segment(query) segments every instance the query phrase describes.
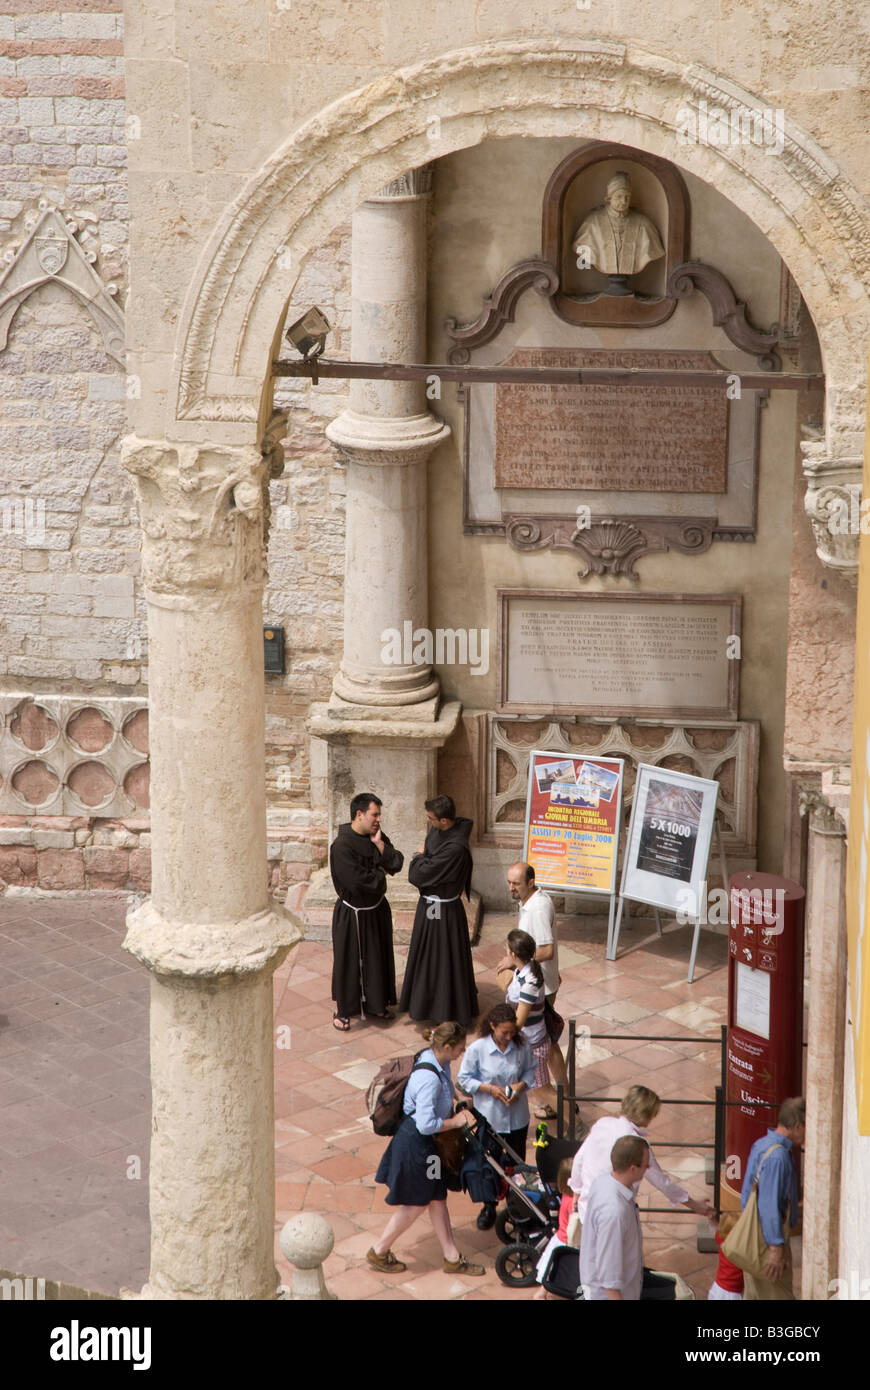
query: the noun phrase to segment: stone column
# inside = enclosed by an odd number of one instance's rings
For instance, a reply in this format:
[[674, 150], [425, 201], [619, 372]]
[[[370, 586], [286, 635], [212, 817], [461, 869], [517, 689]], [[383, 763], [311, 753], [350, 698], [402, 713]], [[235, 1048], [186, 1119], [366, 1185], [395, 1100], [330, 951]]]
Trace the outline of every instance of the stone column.
[[153, 878], [151, 899], [129, 915], [125, 946], [151, 969], [151, 1059], [153, 1114], [150, 1169], [151, 1267], [143, 1297], [159, 1299], [271, 1299], [280, 1285], [274, 1262], [274, 1164], [272, 972], [303, 934], [294, 918], [269, 898], [266, 875], [262, 590], [264, 575], [264, 492], [270, 465], [259, 449], [178, 444], [127, 437], [121, 459], [136, 481], [143, 532], [143, 571], [149, 610]]
[[[349, 408], [327, 427], [327, 434], [347, 463], [346, 558], [344, 648], [330, 703], [310, 718], [309, 731], [326, 741], [330, 837], [348, 816], [348, 801], [355, 791], [371, 790], [383, 799], [385, 830], [408, 858], [419, 843], [424, 822], [421, 802], [435, 791], [436, 754], [458, 723], [460, 705], [441, 706], [438, 680], [429, 663], [413, 660], [414, 634], [428, 626], [426, 471], [428, 455], [449, 435], [449, 428], [427, 411], [425, 382], [353, 381]], [[352, 355], [355, 360], [421, 362], [426, 360], [426, 223], [431, 171], [413, 170], [361, 205], [354, 215], [352, 233]], [[335, 895], [326, 876], [313, 880], [306, 906], [331, 904]], [[398, 904], [416, 902], [417, 892], [392, 881], [389, 896]], [[400, 636], [391, 651], [383, 636], [389, 629]]]
[[845, 827], [839, 815], [819, 793], [811, 792], [804, 799], [809, 814], [807, 936], [809, 955], [809, 1009], [806, 1088], [807, 1131], [803, 1168], [804, 1192], [802, 1258], [802, 1299], [823, 1301], [829, 1297], [828, 1282], [838, 1274], [840, 1183], [847, 970], [847, 951], [845, 905]]

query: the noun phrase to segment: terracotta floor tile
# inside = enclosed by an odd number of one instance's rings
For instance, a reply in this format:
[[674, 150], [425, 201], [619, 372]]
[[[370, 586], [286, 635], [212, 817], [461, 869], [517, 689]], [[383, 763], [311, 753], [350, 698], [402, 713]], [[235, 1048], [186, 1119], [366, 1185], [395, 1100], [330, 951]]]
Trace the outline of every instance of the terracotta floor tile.
[[[40, 902], [38, 918], [0, 901], [0, 971], [11, 952], [8, 1010], [20, 1009], [0, 1036], [0, 1093], [13, 1106], [42, 1095], [46, 1109], [0, 1132], [0, 1233], [4, 1230], [2, 1193], [16, 1182], [27, 1199], [10, 1209], [9, 1220], [32, 1225], [34, 1208], [52, 1218], [37, 1238], [55, 1237], [53, 1248], [30, 1244], [72, 1281], [107, 1289], [142, 1286], [147, 1268], [147, 1160], [149, 1136], [147, 1026], [148, 973], [121, 948], [126, 904], [120, 899], [97, 904]], [[484, 1279], [452, 1282], [440, 1272], [440, 1252], [427, 1217], [403, 1235], [398, 1254], [412, 1266], [397, 1284], [364, 1265], [364, 1253], [389, 1219], [384, 1187], [373, 1185], [373, 1172], [388, 1141], [375, 1137], [365, 1114], [363, 1074], [375, 1064], [422, 1046], [421, 1027], [403, 1015], [388, 1025], [358, 1019], [347, 1036], [331, 1029], [330, 945], [309, 941], [295, 950], [275, 975], [276, 1021], [290, 1025], [293, 1048], [276, 1054], [276, 1194], [279, 1225], [299, 1208], [324, 1214], [334, 1227], [337, 1246], [326, 1266], [345, 1296], [378, 1301], [528, 1301], [534, 1292], [501, 1286], [492, 1266], [499, 1247], [491, 1232], [476, 1231], [477, 1208], [462, 1194], [451, 1194], [449, 1205], [459, 1247], [488, 1265]], [[564, 955], [561, 1010], [595, 1032], [687, 1036], [699, 1031], [715, 1039], [726, 987], [724, 939], [703, 940], [698, 982], [685, 984], [689, 933], [667, 929], [661, 941], [650, 936], [651, 922], [641, 919], [621, 940], [627, 951], [619, 962], [605, 962], [603, 920], [559, 917]], [[607, 1093], [620, 1096], [630, 1080], [640, 1079], [664, 1093], [665, 1082], [678, 1082], [687, 1099], [710, 1094], [719, 1072], [717, 1046], [642, 1042], [601, 1043], [601, 1053], [578, 1054], [578, 1085], [598, 1079]], [[694, 1250], [695, 1217], [643, 1216], [655, 1254], [677, 1255], [706, 1294], [716, 1261]], [[475, 957], [482, 1006], [500, 999], [490, 974], [515, 915], [489, 914]], [[702, 1139], [712, 1124], [706, 1109], [666, 1107], [651, 1137]], [[662, 1148], [659, 1160], [699, 1197], [711, 1193], [690, 1164], [704, 1157]], [[44, 978], [56, 974], [56, 983], [75, 993], [61, 1028], [50, 1005], [37, 1003], [38, 1019], [20, 1006], [67, 995], [47, 989]], [[657, 1011], [633, 1021], [600, 1018], [590, 1011], [624, 1001]], [[127, 1158], [141, 1149], [143, 1178], [136, 1183], [126, 1178]], [[40, 1165], [1, 1146], [4, 1138], [11, 1147], [40, 1155]], [[583, 1103], [588, 1119], [617, 1108]], [[103, 1228], [86, 1219], [92, 1209], [111, 1217]], [[94, 985], [109, 997], [83, 1008]], [[664, 1204], [653, 1189], [645, 1204]], [[293, 1272], [280, 1265], [286, 1283]], [[108, 1118], [94, 1119], [101, 1106]]]
[[[319, 1212], [325, 1215], [328, 1211], [335, 1210], [345, 1213], [351, 1213], [360, 1218], [373, 1214], [377, 1203], [382, 1203], [386, 1188], [382, 1187], [376, 1189], [373, 1185], [351, 1184], [342, 1186], [325, 1184], [310, 1185], [305, 1200], [305, 1210]], [[389, 1216], [389, 1209], [381, 1204], [372, 1222], [373, 1226], [385, 1226]]]
[[340, 1153], [324, 1159], [312, 1165], [314, 1172], [334, 1183], [342, 1183], [349, 1182], [362, 1177], [369, 1172], [371, 1164], [353, 1154]]

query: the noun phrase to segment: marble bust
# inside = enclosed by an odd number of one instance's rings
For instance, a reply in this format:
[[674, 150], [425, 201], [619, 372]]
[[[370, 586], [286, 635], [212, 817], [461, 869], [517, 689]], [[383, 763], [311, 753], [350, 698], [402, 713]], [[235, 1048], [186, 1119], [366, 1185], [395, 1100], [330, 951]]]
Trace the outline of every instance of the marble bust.
[[631, 183], [628, 174], [619, 171], [607, 183], [604, 204], [589, 211], [572, 240], [574, 256], [585, 256], [590, 266], [607, 275], [624, 277], [638, 273], [649, 263], [664, 255], [664, 248], [658, 231], [647, 215], [631, 210]]

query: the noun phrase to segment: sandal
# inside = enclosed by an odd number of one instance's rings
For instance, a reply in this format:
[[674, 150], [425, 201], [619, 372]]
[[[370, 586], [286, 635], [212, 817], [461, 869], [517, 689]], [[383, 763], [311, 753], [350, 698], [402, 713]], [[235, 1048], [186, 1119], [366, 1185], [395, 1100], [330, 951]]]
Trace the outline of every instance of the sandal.
[[547, 1104], [535, 1110], [534, 1114], [534, 1118], [540, 1121], [553, 1120], [558, 1119], [557, 1111], [551, 1106]]
[[345, 1032], [350, 1030], [350, 1019], [334, 1013], [332, 1023], [333, 1027], [338, 1031]]

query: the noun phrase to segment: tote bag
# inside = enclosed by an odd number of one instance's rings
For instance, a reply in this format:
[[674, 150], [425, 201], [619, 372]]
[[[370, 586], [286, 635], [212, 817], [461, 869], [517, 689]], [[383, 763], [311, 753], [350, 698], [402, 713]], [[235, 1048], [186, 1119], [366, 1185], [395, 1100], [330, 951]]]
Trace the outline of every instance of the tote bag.
[[722, 1243], [721, 1250], [726, 1259], [755, 1278], [764, 1279], [763, 1267], [768, 1256], [769, 1247], [764, 1237], [758, 1209], [757, 1192], [759, 1175], [764, 1162], [773, 1149], [782, 1146], [774, 1144], [766, 1151], [761, 1160], [751, 1194], [739, 1219], [732, 1230]]

